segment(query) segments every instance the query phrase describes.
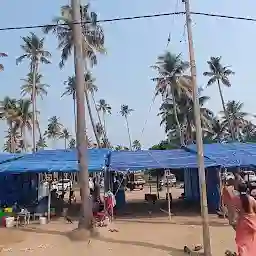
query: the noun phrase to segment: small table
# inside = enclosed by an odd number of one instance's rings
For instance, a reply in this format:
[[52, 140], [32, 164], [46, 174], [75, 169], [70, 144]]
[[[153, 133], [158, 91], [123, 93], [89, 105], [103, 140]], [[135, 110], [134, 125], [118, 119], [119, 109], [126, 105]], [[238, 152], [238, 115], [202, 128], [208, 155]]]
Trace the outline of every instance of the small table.
[[21, 212], [17, 214], [16, 225], [16, 227], [18, 227], [20, 220], [20, 219], [24, 219], [24, 225], [28, 225], [30, 222], [30, 212], [26, 211], [27, 212]]

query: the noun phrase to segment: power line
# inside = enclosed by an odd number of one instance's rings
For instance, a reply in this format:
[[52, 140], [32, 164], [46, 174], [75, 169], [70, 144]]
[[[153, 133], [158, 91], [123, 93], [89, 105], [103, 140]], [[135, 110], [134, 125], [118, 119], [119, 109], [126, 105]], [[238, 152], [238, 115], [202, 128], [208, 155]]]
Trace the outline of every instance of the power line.
[[[159, 17], [175, 15], [177, 15], [186, 14], [183, 12], [173, 12], [171, 13], [163, 13], [147, 15], [136, 16], [124, 17], [109, 19], [104, 19], [96, 21], [99, 23], [104, 23], [121, 21], [130, 20], [142, 19]], [[56, 26], [61, 25], [65, 26], [65, 24], [57, 24], [59, 25], [53, 24], [46, 24], [44, 25], [37, 25], [13, 27], [0, 28], [0, 31], [17, 30], [31, 29], [48, 27], [49, 26], [55, 27]], [[89, 22], [82, 22], [78, 23], [73, 23], [76, 24], [82, 24], [91, 23]]]
[[[178, 15], [182, 15], [186, 13], [184, 12], [171, 12], [167, 13], [163, 13], [147, 15], [124, 17], [117, 18], [107, 19], [98, 20], [98, 23], [107, 23], [121, 21], [132, 20], [143, 19], [161, 17], [165, 16]], [[256, 22], [256, 18], [249, 18], [245, 17], [233, 16], [218, 14], [199, 12], [191, 12], [192, 15], [204, 16], [220, 18], [226, 19], [239, 20], [247, 21]], [[42, 28], [50, 26], [54, 27], [59, 25], [61, 24], [55, 25], [57, 24], [46, 24], [44, 25], [38, 25], [22, 26], [10, 27], [0, 28], [0, 31], [21, 30], [29, 29]], [[87, 23], [91, 23], [89, 22], [82, 22], [83, 24]], [[73, 23], [76, 24], [82, 24], [80, 23]], [[65, 23], [61, 25], [65, 26]]]

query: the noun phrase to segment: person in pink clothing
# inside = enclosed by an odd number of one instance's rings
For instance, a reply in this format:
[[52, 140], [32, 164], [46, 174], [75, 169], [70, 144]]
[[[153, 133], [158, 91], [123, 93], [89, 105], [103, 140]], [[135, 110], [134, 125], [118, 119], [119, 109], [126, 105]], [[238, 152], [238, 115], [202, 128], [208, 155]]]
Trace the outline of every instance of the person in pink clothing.
[[235, 230], [236, 217], [236, 213], [235, 208], [233, 204], [233, 198], [235, 197], [235, 193], [234, 186], [235, 182], [233, 179], [229, 179], [224, 186], [222, 192], [222, 203], [224, 207], [226, 207], [229, 223]]
[[233, 204], [238, 212], [238, 216], [235, 229], [236, 231], [236, 237], [235, 239], [239, 256], [256, 256], [256, 200], [247, 193], [248, 190], [246, 184], [239, 184], [238, 189], [239, 195], [232, 198]]

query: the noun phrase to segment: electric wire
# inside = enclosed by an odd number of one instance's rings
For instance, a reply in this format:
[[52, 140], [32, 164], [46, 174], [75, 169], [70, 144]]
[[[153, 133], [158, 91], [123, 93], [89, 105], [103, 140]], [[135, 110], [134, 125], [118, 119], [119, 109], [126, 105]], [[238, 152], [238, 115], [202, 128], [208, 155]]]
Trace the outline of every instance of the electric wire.
[[[134, 20], [152, 18], [162, 17], [166, 16], [177, 15], [183, 15], [186, 13], [183, 11], [179, 12], [173, 12], [163, 13], [144, 15], [136, 16], [122, 17], [118, 18], [106, 19], [99, 20], [96, 22], [101, 23], [106, 23], [122, 21]], [[191, 12], [191, 15], [203, 16], [219, 18], [226, 19], [236, 20], [245, 21], [256, 22], [256, 18], [246, 17], [235, 16], [219, 14], [210, 13], [198, 12]], [[43, 24], [45, 25], [32, 25], [24, 26], [4, 27], [0, 28], [0, 31], [21, 30], [30, 29], [42, 28], [50, 26], [56, 27], [54, 26], [60, 26], [60, 24]], [[81, 22], [77, 23], [73, 23], [76, 24], [80, 24], [91, 23], [89, 22]], [[65, 24], [61, 24], [61, 25], [65, 26]]]

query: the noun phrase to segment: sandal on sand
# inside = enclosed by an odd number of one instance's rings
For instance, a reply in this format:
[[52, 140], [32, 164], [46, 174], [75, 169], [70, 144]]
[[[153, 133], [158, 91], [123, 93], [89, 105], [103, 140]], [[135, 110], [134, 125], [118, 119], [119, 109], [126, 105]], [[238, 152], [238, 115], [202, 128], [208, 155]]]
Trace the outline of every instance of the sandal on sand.
[[226, 250], [225, 255], [226, 256], [237, 256], [236, 252], [231, 252], [230, 250]]
[[192, 252], [192, 251], [189, 247], [185, 245], [183, 250], [185, 254], [186, 254], [190, 255]]
[[196, 245], [193, 250], [193, 251], [197, 252], [203, 249], [203, 246], [201, 245]]

